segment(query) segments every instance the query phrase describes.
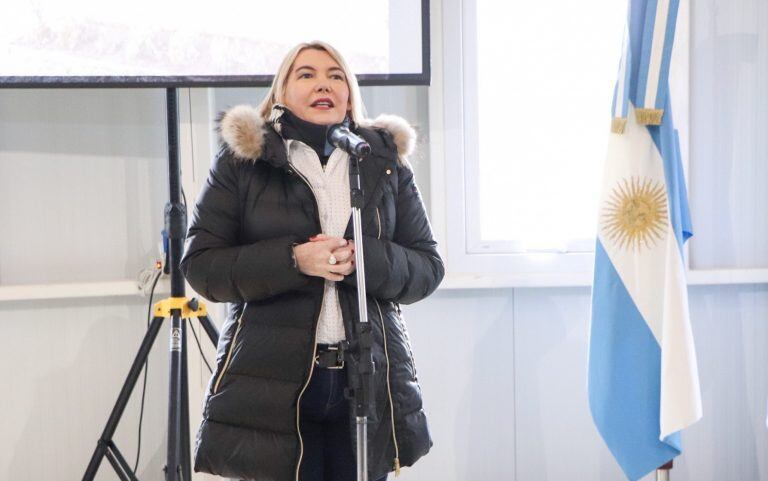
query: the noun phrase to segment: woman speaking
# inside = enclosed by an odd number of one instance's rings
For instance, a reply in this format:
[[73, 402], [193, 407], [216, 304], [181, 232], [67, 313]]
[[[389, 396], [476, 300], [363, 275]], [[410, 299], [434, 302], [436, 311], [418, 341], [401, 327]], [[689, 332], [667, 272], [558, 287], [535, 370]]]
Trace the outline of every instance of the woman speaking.
[[[375, 406], [368, 420], [368, 475], [371, 480], [386, 480], [388, 472], [413, 464], [432, 447], [406, 326], [398, 306], [419, 301], [432, 293], [444, 277], [444, 269], [407, 156], [415, 144], [415, 132], [403, 119], [383, 115], [372, 122], [366, 121], [357, 80], [339, 53], [327, 43], [314, 42], [299, 44], [286, 55], [260, 107], [236, 106], [221, 116], [219, 128], [223, 144], [195, 206], [181, 267], [190, 285], [208, 301], [232, 303], [219, 339], [216, 367], [206, 393], [203, 420], [196, 438], [195, 469], [223, 476], [264, 481], [355, 481], [356, 471], [354, 415], [344, 394], [349, 370], [342, 353], [343, 341], [354, 342], [358, 309], [354, 255], [355, 245], [363, 245], [368, 316], [373, 335]], [[327, 127], [344, 122], [370, 145], [372, 152], [359, 163], [363, 190], [362, 239], [354, 239], [351, 217], [348, 155], [326, 141]]]

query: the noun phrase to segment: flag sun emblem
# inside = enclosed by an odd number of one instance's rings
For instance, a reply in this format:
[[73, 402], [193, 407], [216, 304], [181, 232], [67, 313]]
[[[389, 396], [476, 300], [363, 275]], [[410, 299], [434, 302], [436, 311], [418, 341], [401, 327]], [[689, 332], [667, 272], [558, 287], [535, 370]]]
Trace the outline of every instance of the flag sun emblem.
[[666, 191], [663, 185], [651, 179], [640, 179], [633, 177], [629, 179], [622, 179], [613, 190], [606, 202], [602, 216], [602, 225], [604, 234], [621, 248], [634, 249], [638, 250], [642, 247], [649, 247], [657, 241], [663, 239], [667, 229], [667, 206]]

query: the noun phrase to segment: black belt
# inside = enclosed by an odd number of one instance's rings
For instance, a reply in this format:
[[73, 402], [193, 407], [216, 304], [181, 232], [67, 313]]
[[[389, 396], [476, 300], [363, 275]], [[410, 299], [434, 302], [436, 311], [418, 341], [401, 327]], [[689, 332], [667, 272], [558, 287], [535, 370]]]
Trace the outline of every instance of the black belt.
[[315, 359], [315, 365], [323, 368], [332, 369], [344, 369], [344, 357], [341, 343], [337, 344], [317, 344], [317, 349]]

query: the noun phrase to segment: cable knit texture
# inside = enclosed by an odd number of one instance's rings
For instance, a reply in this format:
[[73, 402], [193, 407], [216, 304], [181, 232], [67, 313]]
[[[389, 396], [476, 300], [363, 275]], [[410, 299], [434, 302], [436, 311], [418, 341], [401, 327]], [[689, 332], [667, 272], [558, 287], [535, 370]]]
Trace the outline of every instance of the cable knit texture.
[[[289, 162], [308, 179], [317, 200], [323, 234], [334, 237], [343, 236], [351, 215], [350, 194], [348, 171], [349, 164], [348, 155], [338, 148], [330, 156], [324, 170], [315, 151], [300, 141], [290, 139], [286, 141]], [[335, 281], [325, 280], [324, 297], [319, 321], [317, 343], [333, 344], [346, 339]]]

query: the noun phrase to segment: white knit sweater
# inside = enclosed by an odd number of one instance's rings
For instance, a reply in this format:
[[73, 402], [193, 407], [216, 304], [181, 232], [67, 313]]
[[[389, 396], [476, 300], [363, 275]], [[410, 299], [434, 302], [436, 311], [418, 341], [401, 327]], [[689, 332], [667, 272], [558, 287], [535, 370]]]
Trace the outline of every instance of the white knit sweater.
[[[336, 148], [329, 157], [327, 164], [323, 167], [315, 151], [301, 141], [288, 139], [285, 142], [289, 161], [309, 182], [318, 204], [322, 233], [334, 237], [343, 237], [351, 215], [348, 154]], [[317, 343], [333, 344], [346, 339], [335, 281], [326, 280], [322, 305], [317, 332]]]

